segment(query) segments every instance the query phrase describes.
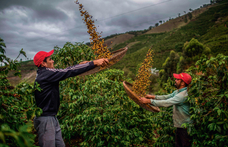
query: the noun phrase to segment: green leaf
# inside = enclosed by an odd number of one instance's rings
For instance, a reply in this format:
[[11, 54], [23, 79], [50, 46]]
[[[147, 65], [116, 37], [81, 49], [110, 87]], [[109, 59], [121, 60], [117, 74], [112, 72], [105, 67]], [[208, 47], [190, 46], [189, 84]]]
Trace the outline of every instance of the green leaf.
[[139, 137], [139, 140], [141, 141], [145, 140], [141, 137]]
[[212, 123], [208, 125], [208, 127], [210, 131], [213, 130], [213, 123]]
[[225, 123], [223, 126], [225, 131], [226, 130], [228, 129], [228, 123]]
[[4, 144], [5, 142], [5, 138], [3, 132], [0, 131], [0, 138], [3, 142]]
[[216, 124], [220, 125], [225, 123], [223, 122], [217, 122]]
[[216, 126], [217, 131], [220, 133], [221, 133], [221, 127], [220, 126]]
[[222, 113], [221, 109], [218, 109], [217, 112], [220, 117], [221, 111]]
[[208, 121], [213, 121], [214, 119], [214, 117], [210, 117]]

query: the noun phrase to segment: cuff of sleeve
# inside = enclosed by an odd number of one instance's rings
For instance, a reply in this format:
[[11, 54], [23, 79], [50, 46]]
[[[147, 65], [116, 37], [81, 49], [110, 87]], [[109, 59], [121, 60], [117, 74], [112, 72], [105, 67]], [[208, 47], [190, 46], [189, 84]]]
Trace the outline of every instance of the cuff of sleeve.
[[151, 104], [149, 105], [156, 106], [157, 106], [156, 101], [157, 100], [151, 99], [150, 98]]
[[93, 60], [92, 62], [91, 60], [90, 65], [93, 67], [95, 67]]

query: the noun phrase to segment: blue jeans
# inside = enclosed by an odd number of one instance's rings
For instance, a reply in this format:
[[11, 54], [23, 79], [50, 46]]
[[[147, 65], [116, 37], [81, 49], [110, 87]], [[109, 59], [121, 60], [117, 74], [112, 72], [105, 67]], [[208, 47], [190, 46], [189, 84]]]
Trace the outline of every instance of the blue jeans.
[[38, 135], [38, 139], [39, 145], [41, 147], [65, 147], [65, 144], [62, 138], [61, 129], [58, 120], [55, 116], [41, 116], [39, 117], [35, 117], [34, 120], [34, 126], [37, 131]]

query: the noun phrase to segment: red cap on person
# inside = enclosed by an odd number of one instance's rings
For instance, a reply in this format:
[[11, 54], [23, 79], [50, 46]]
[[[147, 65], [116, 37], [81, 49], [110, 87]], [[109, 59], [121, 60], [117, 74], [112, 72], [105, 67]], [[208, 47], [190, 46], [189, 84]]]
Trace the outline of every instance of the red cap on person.
[[39, 67], [44, 59], [47, 57], [51, 56], [54, 52], [54, 49], [49, 52], [41, 51], [40, 51], [35, 55], [33, 60], [36, 66]]
[[173, 74], [174, 78], [178, 79], [182, 79], [186, 84], [190, 84], [192, 79], [192, 78], [189, 74], [185, 73], [175, 74], [176, 73]]

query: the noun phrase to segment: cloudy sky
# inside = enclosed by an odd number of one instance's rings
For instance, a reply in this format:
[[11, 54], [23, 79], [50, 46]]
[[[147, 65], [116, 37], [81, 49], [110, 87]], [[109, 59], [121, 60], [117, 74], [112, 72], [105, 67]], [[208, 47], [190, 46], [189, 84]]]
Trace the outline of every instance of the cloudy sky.
[[[50, 51], [55, 46], [63, 47], [66, 42], [89, 42], [89, 36], [85, 24], [84, 24], [80, 15], [78, 5], [74, 4], [75, 0], [0, 0], [0, 38], [4, 39], [6, 46], [6, 55], [14, 60], [18, 54], [20, 49], [23, 48], [29, 59], [32, 59], [37, 52], [42, 50], [45, 51]], [[166, 20], [170, 18], [174, 18], [178, 16], [178, 13], [184, 14], [184, 11], [189, 12], [189, 8], [196, 9], [205, 4], [210, 3], [210, 0], [79, 0], [79, 3], [83, 4], [85, 9], [93, 16], [94, 20], [97, 20], [95, 24], [98, 29], [98, 32], [103, 32], [102, 37], [117, 33], [123, 33], [128, 31], [148, 29], [149, 26], [153, 26], [161, 20]]]

